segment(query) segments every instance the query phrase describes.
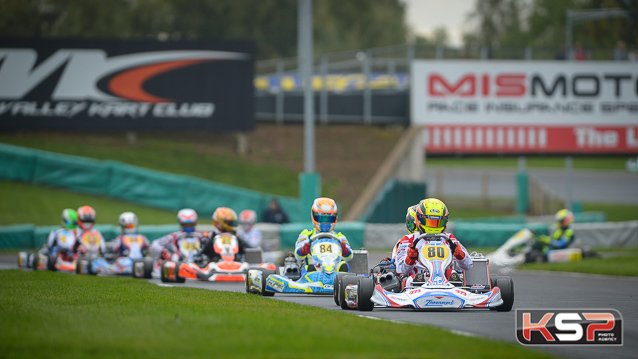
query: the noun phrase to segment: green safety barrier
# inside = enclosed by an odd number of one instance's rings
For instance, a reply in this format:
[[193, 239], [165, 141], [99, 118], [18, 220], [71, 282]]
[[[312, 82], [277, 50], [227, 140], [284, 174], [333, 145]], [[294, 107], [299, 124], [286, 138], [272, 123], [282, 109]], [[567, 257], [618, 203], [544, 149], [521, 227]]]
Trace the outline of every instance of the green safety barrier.
[[259, 213], [264, 209], [272, 198], [277, 198], [292, 222], [306, 221], [308, 212], [303, 210], [301, 200], [294, 198], [277, 196], [196, 178], [143, 168], [111, 160], [97, 160], [89, 158], [61, 154], [9, 145], [0, 143], [0, 179], [13, 180], [64, 188], [75, 191], [92, 194], [103, 195], [157, 208], [176, 211], [182, 208], [193, 208], [203, 217], [210, 217], [216, 208], [222, 206], [230, 207], [238, 211], [245, 209], [252, 209]]
[[508, 239], [517, 232], [525, 228], [534, 230], [539, 234], [548, 234], [548, 223], [529, 223], [525, 224], [513, 223], [485, 223], [463, 222], [453, 222], [453, 233], [465, 247], [496, 247], [500, 246]]
[[404, 223], [405, 219], [407, 208], [417, 203], [426, 197], [427, 188], [425, 183], [407, 182], [390, 178], [385, 184], [383, 188], [377, 195], [367, 210], [358, 220], [362, 222], [373, 223]]
[[[350, 244], [353, 249], [358, 249], [364, 247], [364, 235], [365, 223], [359, 222], [336, 222], [335, 231], [340, 232], [347, 237]], [[312, 229], [314, 226], [312, 222], [308, 222], [304, 223], [294, 223], [281, 225], [280, 232], [280, 236], [281, 240], [280, 244], [281, 248], [293, 249], [300, 233], [305, 229]]]

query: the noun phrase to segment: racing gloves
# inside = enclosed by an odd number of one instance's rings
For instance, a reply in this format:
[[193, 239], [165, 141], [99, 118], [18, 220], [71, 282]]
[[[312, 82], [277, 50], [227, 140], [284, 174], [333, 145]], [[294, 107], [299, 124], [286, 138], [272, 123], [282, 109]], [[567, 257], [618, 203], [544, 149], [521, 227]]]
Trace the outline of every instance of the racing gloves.
[[551, 237], [550, 237], [546, 235], [541, 235], [537, 237], [537, 241], [545, 245], [549, 245], [551, 242]]
[[161, 252], [160, 257], [164, 259], [165, 260], [170, 260], [172, 256], [172, 252], [167, 248], [163, 248]]
[[418, 251], [415, 247], [414, 241], [408, 248], [407, 251], [406, 264], [410, 265], [414, 265], [415, 264], [418, 257]]
[[457, 260], [463, 260], [465, 257], [465, 253], [460, 246], [455, 243], [454, 241], [450, 240], [449, 239], [448, 243], [451, 250], [454, 256]]
[[307, 242], [299, 249], [299, 253], [301, 256], [305, 256], [309, 254], [310, 252], [310, 248], [311, 246], [309, 242]]
[[345, 242], [343, 240], [341, 243], [342, 255], [343, 257], [347, 257], [350, 253], [350, 252]]

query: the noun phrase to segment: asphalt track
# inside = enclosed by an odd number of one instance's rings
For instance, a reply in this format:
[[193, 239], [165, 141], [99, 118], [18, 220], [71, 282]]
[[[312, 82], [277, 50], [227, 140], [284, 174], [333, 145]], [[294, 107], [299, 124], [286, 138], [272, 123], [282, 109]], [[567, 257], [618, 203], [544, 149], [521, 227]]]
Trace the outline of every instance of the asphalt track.
[[[560, 273], [521, 271], [514, 271], [511, 275], [514, 281], [515, 293], [515, 301], [512, 311], [504, 313], [482, 309], [466, 309], [459, 311], [437, 311], [417, 312], [410, 310], [401, 310], [377, 308], [371, 312], [346, 311], [348, 314], [418, 324], [431, 325], [448, 329], [457, 333], [517, 343], [515, 317], [517, 309], [615, 309], [621, 313], [623, 320], [623, 346], [535, 346], [530, 348], [569, 358], [636, 358], [638, 351], [638, 311], [635, 306], [638, 295], [638, 278]], [[272, 299], [342, 311], [334, 303], [332, 296], [320, 295], [289, 295], [277, 294]], [[172, 286], [183, 286], [225, 291], [244, 292], [244, 283], [219, 283], [188, 281], [183, 284], [169, 284]], [[16, 268], [16, 255], [1, 255], [0, 269]], [[369, 257], [369, 264], [373, 265], [379, 261], [381, 254], [371, 253]], [[151, 279], [150, 282], [163, 286], [168, 284], [161, 283], [159, 279]]]

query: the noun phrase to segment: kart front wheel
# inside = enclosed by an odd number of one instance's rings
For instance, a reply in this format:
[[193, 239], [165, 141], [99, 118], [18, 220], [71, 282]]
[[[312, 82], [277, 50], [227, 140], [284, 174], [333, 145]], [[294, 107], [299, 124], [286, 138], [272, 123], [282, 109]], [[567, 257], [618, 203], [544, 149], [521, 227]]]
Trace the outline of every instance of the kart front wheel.
[[273, 275], [275, 274], [275, 270], [267, 269], [262, 269], [261, 286], [261, 293], [259, 293], [263, 296], [274, 296], [275, 293], [273, 292], [266, 291], [267, 281], [268, 276]]
[[174, 282], [175, 280], [176, 273], [177, 269], [176, 263], [171, 261], [164, 261], [161, 263], [160, 270], [160, 276], [161, 282]]
[[372, 296], [374, 292], [374, 283], [372, 279], [363, 277], [359, 278], [358, 287], [358, 298], [357, 309], [360, 311], [372, 311], [374, 307], [374, 304], [371, 300]]
[[503, 305], [496, 307], [496, 310], [500, 312], [507, 312], [511, 310], [513, 305], [514, 299], [514, 286], [511, 277], [507, 276], [502, 276], [495, 279], [496, 285], [500, 289], [501, 293], [501, 297], [503, 300]]

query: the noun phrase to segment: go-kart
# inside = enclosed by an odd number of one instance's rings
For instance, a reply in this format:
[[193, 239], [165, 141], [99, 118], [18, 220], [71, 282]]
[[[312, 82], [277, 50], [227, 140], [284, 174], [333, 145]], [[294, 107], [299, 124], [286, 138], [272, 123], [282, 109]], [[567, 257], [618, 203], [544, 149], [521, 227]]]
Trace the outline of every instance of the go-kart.
[[76, 256], [69, 251], [63, 250], [59, 252], [56, 250], [50, 253], [47, 249], [43, 249], [38, 252], [31, 253], [27, 252], [18, 252], [18, 267], [23, 268], [30, 268], [34, 270], [42, 270], [59, 271], [73, 273], [76, 269]]
[[307, 265], [308, 269], [305, 274], [300, 271], [295, 271], [291, 263], [286, 263], [281, 274], [277, 274], [275, 270], [269, 269], [249, 269], [246, 281], [246, 292], [258, 294], [265, 296], [272, 296], [276, 293], [299, 293], [322, 294], [332, 294], [334, 290], [334, 281], [338, 272], [349, 272], [349, 265], [343, 259], [340, 239], [336, 235], [329, 233], [318, 233], [310, 238], [311, 247], [310, 254], [315, 265]]
[[127, 247], [128, 255], [124, 256], [119, 256], [112, 251], [107, 251], [103, 257], [89, 258], [91, 257], [81, 257], [77, 259], [76, 273], [81, 274], [127, 275], [131, 275], [136, 278], [152, 278], [153, 262], [152, 258], [144, 256], [143, 249], [144, 242], [142, 238], [136, 235], [123, 235], [121, 238], [122, 244]]
[[[415, 240], [416, 244], [422, 240], [428, 241], [419, 252], [418, 260], [427, 268], [427, 276], [416, 275], [411, 285], [403, 288], [403, 282], [393, 270], [372, 271], [370, 278], [350, 275], [339, 275], [334, 294], [335, 302], [343, 309], [357, 309], [361, 311], [372, 311], [375, 307], [406, 308], [421, 310], [455, 310], [469, 307], [494, 309], [498, 311], [511, 311], [514, 299], [513, 282], [509, 276], [490, 277], [489, 262], [480, 254], [475, 252], [471, 255], [473, 260], [473, 268], [469, 271], [459, 273], [447, 269], [454, 267], [451, 252], [446, 242], [450, 239], [444, 234], [425, 234], [418, 236]], [[450, 272], [455, 278], [451, 281], [446, 277]]]
[[184, 241], [180, 242], [180, 252], [183, 256], [183, 260], [179, 261], [163, 261], [160, 266], [160, 278], [162, 282], [172, 282], [183, 283], [186, 279], [201, 280], [199, 281], [241, 282], [245, 281], [248, 270], [253, 267], [274, 269], [277, 267], [272, 263], [262, 263], [254, 265], [236, 260], [239, 249], [238, 238], [230, 233], [222, 233], [217, 235], [213, 239], [213, 250], [222, 260], [209, 262], [207, 258], [203, 255], [198, 255], [199, 249], [199, 242]]
[[555, 262], [578, 261], [585, 257], [595, 256], [598, 255], [588, 248], [580, 248], [573, 246], [562, 249], [553, 249], [545, 256], [540, 248], [535, 245], [537, 237], [534, 231], [527, 229], [522, 229], [509, 238], [504, 244], [495, 251], [487, 255], [492, 265], [501, 272], [506, 273], [510, 271], [520, 264], [534, 262]]

